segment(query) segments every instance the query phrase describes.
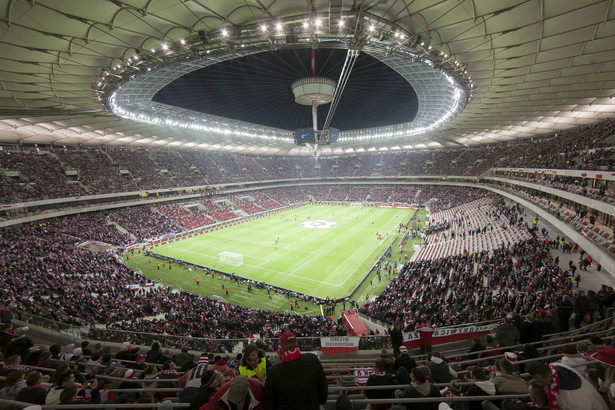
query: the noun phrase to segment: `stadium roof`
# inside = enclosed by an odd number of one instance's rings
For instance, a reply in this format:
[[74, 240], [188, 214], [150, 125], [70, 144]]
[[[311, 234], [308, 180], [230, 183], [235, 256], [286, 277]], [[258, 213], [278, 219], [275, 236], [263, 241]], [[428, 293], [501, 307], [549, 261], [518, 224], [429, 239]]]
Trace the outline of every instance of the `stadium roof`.
[[[346, 138], [321, 150], [324, 155], [382, 150], [453, 147], [509, 141], [575, 127], [615, 116], [615, 9], [610, 1], [568, 0], [549, 1], [437, 0], [328, 1], [306, 0], [70, 0], [25, 1], [5, 0], [0, 13], [0, 143], [5, 142], [188, 147], [268, 154], [309, 154], [309, 149], [293, 145], [288, 129], [277, 128], [274, 122], [255, 123], [237, 118], [222, 119], [219, 113], [204, 114], [212, 126], [187, 126], [182, 121], [204, 121], [200, 116], [153, 104], [155, 117], [134, 119], [115, 110], [113, 98], [145, 77], [157, 85], [137, 94], [150, 98], [172, 80], [164, 71], [188, 74], [190, 68], [203, 69], [247, 56], [300, 52], [315, 46], [317, 53], [358, 49], [375, 59], [405, 79], [418, 98], [417, 113], [396, 128], [380, 113], [383, 122], [376, 130], [347, 130]], [[365, 87], [356, 86], [361, 70], [350, 70], [349, 87], [343, 91], [332, 125], [344, 115], [343, 103], [355, 107], [361, 99], [378, 101], [387, 90], [380, 82], [387, 73], [364, 77]], [[276, 138], [254, 137], [272, 124]], [[262, 93], [271, 92], [262, 81]], [[144, 100], [127, 100], [136, 106]], [[169, 112], [168, 120], [159, 114]], [[179, 58], [189, 62], [180, 66]]]

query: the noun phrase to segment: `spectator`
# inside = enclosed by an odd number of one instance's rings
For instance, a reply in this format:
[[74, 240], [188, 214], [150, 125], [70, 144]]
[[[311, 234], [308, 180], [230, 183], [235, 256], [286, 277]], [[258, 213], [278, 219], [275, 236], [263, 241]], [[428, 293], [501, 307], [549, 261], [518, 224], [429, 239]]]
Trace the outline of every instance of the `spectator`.
[[225, 410], [236, 409], [259, 410], [264, 410], [263, 400], [264, 398], [264, 387], [258, 378], [255, 377], [249, 378], [243, 375], [238, 375], [232, 380], [227, 382], [216, 392], [214, 396], [210, 398], [207, 404], [200, 409], [203, 410]]
[[[375, 362], [374, 367], [374, 373], [369, 376], [366, 383], [366, 386], [386, 386], [394, 384], [393, 375], [385, 371], [385, 365], [382, 359], [378, 358]], [[393, 390], [383, 389], [385, 390], [365, 390], [364, 393], [367, 398], [374, 399], [393, 398]], [[372, 408], [375, 410], [391, 409], [391, 404], [371, 404]]]
[[602, 346], [598, 348], [597, 352], [592, 355], [592, 359], [596, 360], [602, 363], [604, 367], [606, 367], [604, 374], [602, 386], [603, 386], [603, 390], [608, 398], [612, 408], [615, 404], [615, 349], [611, 347]]
[[256, 378], [262, 381], [264, 381], [266, 377], [268, 364], [264, 353], [255, 343], [250, 343], [244, 348], [239, 367], [239, 374], [251, 378]]
[[520, 333], [518, 329], [512, 322], [512, 318], [509, 314], [504, 320], [504, 323], [497, 328], [495, 335], [495, 339], [500, 347], [505, 347], [517, 345], [519, 342], [520, 337]]
[[590, 322], [586, 317], [589, 313], [589, 300], [584, 290], [580, 290], [577, 295], [574, 302], [574, 315], [575, 313], [574, 322], [575, 328], [579, 328], [584, 320], [587, 320], [589, 324]]
[[393, 353], [395, 357], [398, 357], [400, 353], [399, 348], [403, 345], [404, 339], [402, 329], [402, 325], [400, 321], [396, 321], [393, 328], [390, 333], [391, 342], [393, 349]]
[[428, 360], [426, 365], [429, 369], [432, 378], [435, 383], [448, 383], [453, 379], [457, 378], [457, 373], [445, 362], [443, 357], [441, 353], [437, 351], [432, 351], [434, 352], [428, 354]]
[[[418, 368], [416, 368], [411, 371], [411, 384], [403, 390], [396, 390], [394, 394], [395, 398], [413, 398], [436, 397], [441, 397], [439, 389], [428, 381], [423, 371]], [[437, 410], [440, 404], [436, 402], [432, 402], [430, 403], [410, 403], [402, 405], [407, 409], [418, 410]]]
[[561, 363], [573, 369], [582, 375], [585, 375], [586, 370], [588, 361], [583, 355], [578, 352], [575, 344], [567, 344], [561, 351], [565, 354], [561, 359]]
[[25, 387], [26, 383], [24, 379], [25, 377], [25, 372], [22, 370], [12, 370], [6, 377], [4, 388], [0, 389], [0, 398], [7, 400], [14, 400], [18, 393]]
[[[474, 367], [471, 371], [471, 379], [474, 383], [465, 389], [464, 395], [468, 397], [475, 396], [479, 396], [496, 395], [496, 388], [494, 383], [489, 380], [484, 370], [480, 367]], [[481, 401], [468, 401], [469, 410], [482, 410]]]
[[491, 374], [491, 379], [495, 387], [498, 394], [523, 394], [528, 393], [528, 383], [520, 377], [519, 373], [514, 371], [514, 367], [510, 361], [505, 359], [500, 359], [496, 364], [497, 371], [493, 371]]
[[163, 353], [161, 349], [160, 343], [156, 341], [151, 345], [151, 349], [146, 354], [145, 362], [148, 363], [159, 363], [160, 359], [163, 357]]
[[75, 378], [73, 374], [68, 372], [66, 372], [57, 377], [56, 382], [53, 387], [49, 390], [47, 395], [45, 399], [45, 405], [51, 405], [60, 404], [60, 395], [65, 388], [75, 386]]
[[27, 327], [20, 327], [14, 330], [14, 336], [10, 342], [5, 346], [4, 353], [5, 356], [8, 357], [15, 354], [19, 355], [23, 360], [28, 356], [30, 352], [30, 348], [34, 346], [32, 339], [25, 333], [30, 329], [26, 326]]
[[80, 405], [95, 404], [101, 403], [101, 399], [100, 392], [97, 385], [97, 381], [98, 380], [94, 379], [87, 385], [86, 389], [89, 390], [90, 396], [91, 397], [87, 398], [84, 390], [79, 391], [76, 385], [67, 386], [65, 389], [63, 389], [59, 396], [59, 400], [60, 404]]
[[424, 317], [421, 324], [414, 329], [419, 332], [420, 340], [420, 353], [424, 354], [428, 353], [432, 351], [432, 342], [434, 327], [429, 324], [428, 319]]
[[265, 409], [282, 410], [293, 408], [301, 408], [307, 410], [319, 410], [320, 406], [325, 404], [327, 400], [328, 384], [321, 363], [315, 355], [309, 354], [301, 354], [297, 345], [297, 337], [291, 332], [285, 332], [280, 336], [281, 356], [281, 362], [269, 369], [265, 387]]
[[41, 385], [43, 377], [42, 373], [35, 371], [31, 371], [26, 378], [26, 387], [22, 388], [14, 399], [18, 401], [34, 404], [41, 405], [45, 404], [45, 399], [47, 395], [47, 389]]
[[570, 299], [570, 296], [564, 295], [561, 300], [556, 302], [557, 311], [557, 315], [559, 319], [559, 332], [568, 332], [569, 330], [570, 319], [574, 311], [574, 306]]
[[408, 372], [410, 372], [416, 367], [416, 363], [415, 359], [409, 356], [408, 351], [406, 347], [402, 345], [399, 349], [399, 356], [395, 360], [395, 369], [397, 370], [401, 366], [405, 367]]
[[185, 403], [190, 403], [190, 410], [198, 410], [207, 404], [209, 400], [213, 397], [217, 389], [224, 384], [224, 377], [219, 371], [209, 370], [205, 370], [202, 374], [199, 380], [200, 386], [196, 389], [192, 387], [188, 386], [178, 395], [180, 402]]
[[580, 409], [591, 410], [608, 410], [608, 406], [595, 388], [582, 376], [572, 369], [562, 364], [556, 364], [548, 365], [538, 362], [532, 362], [529, 367], [529, 373], [544, 389], [548, 399], [549, 407], [562, 410], [576, 410]]

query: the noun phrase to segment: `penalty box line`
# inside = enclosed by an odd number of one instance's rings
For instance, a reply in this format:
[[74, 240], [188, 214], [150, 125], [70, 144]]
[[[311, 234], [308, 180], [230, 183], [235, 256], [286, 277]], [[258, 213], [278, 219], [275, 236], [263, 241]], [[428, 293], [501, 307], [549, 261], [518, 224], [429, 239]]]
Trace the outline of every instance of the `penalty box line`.
[[[282, 275], [305, 280], [317, 283], [322, 284], [338, 287], [342, 285], [335, 284], [306, 277], [294, 274], [295, 272], [321, 255], [320, 253], [310, 252], [303, 252], [306, 253], [313, 254], [312, 258], [294, 270], [290, 273], [278, 271], [263, 267], [259, 265], [255, 265], [244, 263], [243, 265], [251, 268]], [[172, 244], [168, 247], [183, 252], [192, 253], [209, 257], [215, 259], [217, 256], [197, 252], [174, 247]], [[270, 260], [263, 258], [254, 257], [247, 255], [243, 255], [249, 258], [253, 258], [263, 260], [265, 264], [265, 262], [270, 262]]]

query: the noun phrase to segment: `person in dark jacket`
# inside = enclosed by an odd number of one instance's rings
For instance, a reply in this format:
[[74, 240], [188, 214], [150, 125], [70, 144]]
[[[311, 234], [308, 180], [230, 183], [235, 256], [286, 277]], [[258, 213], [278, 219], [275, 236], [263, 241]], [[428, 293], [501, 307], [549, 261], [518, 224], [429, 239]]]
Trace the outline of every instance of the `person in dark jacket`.
[[534, 316], [531, 314], [527, 314], [523, 323], [520, 334], [521, 334], [520, 341], [522, 343], [530, 343], [534, 342], [539, 341], [541, 336], [539, 328], [534, 319]]
[[555, 306], [556, 304], [557, 310], [557, 315], [559, 319], [559, 332], [565, 332], [569, 331], [569, 327], [570, 319], [574, 310], [574, 306], [570, 299], [570, 296], [564, 295], [560, 301], [556, 301]]
[[448, 383], [452, 380], [457, 377], [457, 373], [444, 361], [443, 357], [440, 352], [434, 351], [428, 355], [428, 361], [426, 365], [429, 369], [431, 373], [431, 376], [435, 383]]
[[[366, 383], [366, 386], [387, 386], [395, 384], [393, 375], [385, 370], [385, 365], [382, 359], [378, 358], [375, 362], [374, 367], [374, 373], [369, 376]], [[381, 399], [392, 398], [394, 390], [385, 389], [381, 390], [365, 390], [364, 394], [367, 398], [374, 399]], [[372, 404], [372, 408], [375, 410], [390, 409], [392, 404]]]
[[[396, 390], [394, 394], [395, 398], [414, 398], [437, 397], [441, 397], [439, 389], [428, 381], [422, 370], [418, 368], [414, 368], [411, 372], [411, 384], [403, 390]], [[422, 410], [438, 410], [439, 402], [432, 402], [430, 403], [411, 403], [405, 404], [405, 409]]]
[[265, 387], [264, 403], [267, 410], [281, 410], [292, 409], [319, 410], [321, 405], [326, 404], [328, 392], [328, 383], [322, 366], [317, 356], [312, 354], [302, 354], [297, 346], [297, 337], [291, 332], [285, 332], [280, 336], [281, 358], [281, 363], [271, 367], [268, 371]]
[[403, 338], [402, 325], [400, 321], [396, 321], [393, 328], [390, 333], [391, 343], [393, 347], [393, 352], [395, 357], [399, 356], [400, 352], [399, 348], [403, 345]]
[[39, 405], [44, 405], [47, 394], [47, 390], [41, 385], [43, 374], [37, 371], [31, 371], [26, 378], [26, 387], [20, 390], [15, 399], [17, 401]]
[[520, 333], [517, 327], [513, 323], [512, 319], [508, 317], [504, 318], [504, 323], [497, 328], [495, 334], [495, 338], [497, 342], [500, 347], [504, 348], [508, 346], [512, 346], [518, 344], [520, 337]]
[[145, 363], [158, 363], [161, 358], [162, 358], [163, 354], [159, 342], [154, 342], [151, 346], [151, 350], [146, 353]]
[[575, 313], [574, 321], [575, 328], [579, 328], [589, 310], [589, 300], [586, 295], [585, 291], [580, 290], [578, 293], [574, 303], [574, 315]]
[[416, 367], [416, 363], [415, 359], [409, 356], [408, 351], [406, 347], [402, 345], [399, 350], [400, 354], [395, 361], [395, 370], [399, 369], [402, 365], [409, 372]]

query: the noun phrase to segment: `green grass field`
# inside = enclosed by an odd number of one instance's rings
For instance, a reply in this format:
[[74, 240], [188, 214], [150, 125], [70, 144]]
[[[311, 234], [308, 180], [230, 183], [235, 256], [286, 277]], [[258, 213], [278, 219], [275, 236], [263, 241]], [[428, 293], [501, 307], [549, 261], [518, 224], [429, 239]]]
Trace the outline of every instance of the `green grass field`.
[[[242, 277], [322, 298], [339, 298], [348, 295], [397, 235], [395, 227], [410, 216], [408, 210], [319, 205], [312, 205], [304, 207], [158, 247], [153, 251], [157, 254], [199, 265], [207, 266], [228, 273], [234, 273]], [[221, 252], [230, 252], [242, 255], [243, 263], [239, 266], [219, 262]], [[377, 232], [385, 239], [379, 241]], [[305, 225], [316, 226], [313, 230]]]
[[[311, 205], [240, 224], [154, 248], [154, 253], [194, 264], [210, 267], [218, 270], [320, 298], [341, 298], [349, 295], [368, 273], [371, 267], [398, 235], [395, 227], [401, 222], [407, 222], [414, 210], [323, 205]], [[166, 267], [156, 270], [157, 259], [152, 257], [151, 262], [144, 255], [135, 253], [126, 263], [131, 268], [141, 270], [148, 278], [159, 279], [168, 284], [178, 285], [184, 290], [203, 295], [217, 297], [236, 304], [274, 310], [289, 310], [289, 301], [285, 296], [274, 294], [270, 301], [266, 292], [257, 288], [249, 294], [244, 286], [229, 282], [225, 276], [216, 276], [213, 280], [201, 271], [189, 271], [174, 264], [171, 271]], [[378, 281], [375, 273], [371, 273], [367, 280], [356, 292], [354, 298], [359, 301], [365, 294], [376, 295], [382, 291], [391, 278], [382, 275], [382, 281]], [[225, 251], [243, 255], [243, 264], [239, 266], [221, 263], [218, 254]], [[300, 308], [301, 313], [319, 314], [318, 307], [304, 303]], [[405, 253], [411, 256], [413, 242], [409, 241]], [[322, 228], [312, 229], [304, 227], [303, 223], [311, 223]], [[230, 295], [226, 296], [221, 286], [229, 287]], [[399, 254], [394, 250], [391, 260], [396, 260]], [[196, 276], [200, 277], [200, 285], [196, 285]], [[424, 211], [421, 209], [421, 220], [424, 221]], [[316, 221], [328, 221], [336, 225], [329, 224]], [[377, 232], [384, 240], [377, 239]]]

